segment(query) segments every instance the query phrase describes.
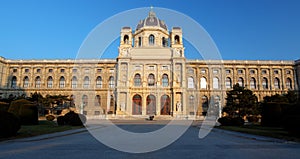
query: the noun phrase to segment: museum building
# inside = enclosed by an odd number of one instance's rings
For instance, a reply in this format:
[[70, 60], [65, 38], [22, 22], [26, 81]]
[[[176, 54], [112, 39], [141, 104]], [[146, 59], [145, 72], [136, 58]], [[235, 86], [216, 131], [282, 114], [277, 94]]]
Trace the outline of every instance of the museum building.
[[105, 114], [112, 114], [116, 116], [145, 116], [149, 115], [166, 116], [189, 116], [193, 117], [205, 115], [208, 109], [210, 100], [222, 107], [225, 105], [226, 91], [231, 90], [234, 84], [238, 83], [242, 86], [253, 91], [260, 101], [266, 96], [286, 93], [290, 90], [299, 90], [300, 72], [300, 60], [295, 61], [229, 60], [194, 60], [186, 59], [183, 41], [183, 32], [182, 28], [175, 26], [169, 31], [166, 23], [158, 18], [154, 12], [150, 11], [148, 16], [139, 22], [134, 30], [130, 27], [122, 27], [120, 35], [119, 53], [117, 59], [111, 59], [43, 60], [13, 60], [0, 57], [0, 98], [6, 98], [14, 96], [28, 96], [32, 93], [37, 92], [43, 95], [66, 95], [73, 99], [77, 110], [89, 116], [97, 116]]

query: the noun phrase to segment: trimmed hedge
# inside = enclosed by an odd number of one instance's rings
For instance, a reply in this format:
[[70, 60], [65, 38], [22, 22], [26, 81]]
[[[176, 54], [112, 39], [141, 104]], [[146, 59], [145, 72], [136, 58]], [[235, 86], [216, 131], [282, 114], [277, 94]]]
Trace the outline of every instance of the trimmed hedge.
[[50, 114], [51, 115], [47, 115], [46, 118], [46, 120], [51, 121], [53, 121], [55, 118], [55, 116]]
[[9, 103], [4, 102], [0, 102], [0, 111], [8, 111], [9, 107]]
[[295, 136], [296, 136], [300, 137], [300, 103], [298, 104], [290, 105], [290, 107], [286, 110], [283, 113], [282, 126], [291, 134]]
[[8, 137], [15, 136], [20, 128], [21, 128], [20, 121], [18, 117], [11, 113], [4, 111], [0, 111], [0, 137]]
[[262, 117], [261, 124], [264, 126], [280, 126], [281, 124], [282, 116], [282, 112], [281, 105], [278, 103], [263, 103], [262, 108]]
[[245, 122], [244, 119], [243, 119], [240, 117], [233, 117], [235, 118], [227, 117], [221, 117], [223, 118], [219, 118], [218, 121], [222, 126], [240, 126], [244, 125]]
[[58, 126], [59, 125], [65, 125], [78, 126], [82, 126], [86, 121], [86, 117], [84, 115], [75, 113], [74, 111], [71, 111], [69, 112], [63, 116], [59, 116], [57, 119]]
[[12, 113], [20, 118], [21, 124], [24, 125], [34, 125], [38, 124], [38, 110], [37, 106], [33, 103], [27, 100], [23, 99], [18, 99], [20, 100], [16, 100], [12, 102], [11, 102], [10, 106], [8, 110], [8, 112]]

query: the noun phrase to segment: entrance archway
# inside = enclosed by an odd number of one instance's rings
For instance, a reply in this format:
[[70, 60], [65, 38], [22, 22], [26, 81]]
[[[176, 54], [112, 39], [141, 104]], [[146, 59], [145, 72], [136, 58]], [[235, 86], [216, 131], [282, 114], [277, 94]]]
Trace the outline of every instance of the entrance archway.
[[148, 95], [147, 98], [147, 105], [146, 103], [147, 109], [146, 114], [149, 115], [155, 115], [156, 113], [156, 97], [153, 95]]
[[142, 99], [140, 95], [137, 94], [133, 96], [132, 103], [132, 114], [135, 115], [142, 115]]
[[170, 97], [168, 95], [165, 95], [161, 96], [161, 113], [159, 114], [164, 115], [170, 115], [171, 106], [170, 105]]

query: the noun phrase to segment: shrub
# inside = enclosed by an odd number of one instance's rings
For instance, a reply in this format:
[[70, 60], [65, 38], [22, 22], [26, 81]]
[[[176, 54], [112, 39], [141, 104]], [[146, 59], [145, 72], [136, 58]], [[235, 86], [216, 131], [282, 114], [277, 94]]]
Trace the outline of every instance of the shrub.
[[23, 99], [19, 99], [12, 102], [11, 103], [10, 108], [9, 106], [8, 112], [12, 113], [20, 118], [21, 124], [24, 125], [33, 125], [38, 124], [38, 108], [31, 102], [27, 100]]
[[249, 122], [253, 123], [254, 121], [254, 123], [259, 121], [259, 118], [256, 116], [247, 116], [248, 123]]
[[11, 113], [3, 111], [0, 111], [0, 137], [8, 137], [15, 136], [20, 128], [21, 128], [20, 123], [20, 121], [18, 117]]
[[300, 109], [299, 105], [295, 104], [294, 105], [290, 105], [288, 109], [284, 112], [282, 125], [290, 134], [300, 137]]
[[57, 124], [60, 126], [65, 125], [65, 117], [64, 116], [60, 116], [58, 117], [57, 118]]
[[21, 120], [21, 124], [24, 125], [37, 125], [38, 123], [38, 109], [35, 105], [31, 104], [24, 104], [26, 105], [22, 105], [20, 108], [19, 116]]
[[58, 126], [59, 125], [65, 125], [78, 126], [82, 126], [86, 121], [86, 117], [84, 115], [75, 113], [74, 111], [71, 111], [69, 112], [63, 116], [59, 116], [57, 119]]
[[261, 124], [264, 126], [280, 126], [281, 124], [282, 116], [282, 112], [281, 105], [278, 103], [263, 103], [262, 108], [262, 119]]
[[239, 117], [236, 117], [231, 119], [232, 121], [232, 125], [235, 126], [240, 126], [244, 125], [245, 122], [243, 118]]
[[51, 115], [47, 115], [46, 118], [46, 120], [51, 121], [53, 121], [55, 118], [55, 116], [50, 114]]
[[86, 121], [86, 117], [84, 115], [75, 113], [74, 111], [71, 111], [64, 115], [66, 123], [73, 126], [82, 126]]
[[240, 126], [244, 125], [244, 120], [240, 117], [233, 117], [235, 118], [229, 117], [221, 117], [223, 118], [219, 118], [218, 121], [222, 126]]
[[4, 102], [0, 102], [0, 111], [8, 111], [9, 105], [9, 103]]

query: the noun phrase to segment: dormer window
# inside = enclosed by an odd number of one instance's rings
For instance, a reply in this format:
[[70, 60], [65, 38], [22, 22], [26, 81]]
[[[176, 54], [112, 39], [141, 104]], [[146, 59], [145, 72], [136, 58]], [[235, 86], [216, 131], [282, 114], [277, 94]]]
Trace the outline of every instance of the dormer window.
[[175, 44], [180, 44], [180, 39], [178, 35], [177, 34], [174, 38], [175, 42]]
[[154, 35], [151, 34], [149, 37], [149, 45], [152, 46], [155, 44], [155, 39]]
[[129, 36], [127, 35], [125, 35], [123, 40], [124, 44], [129, 44]]

